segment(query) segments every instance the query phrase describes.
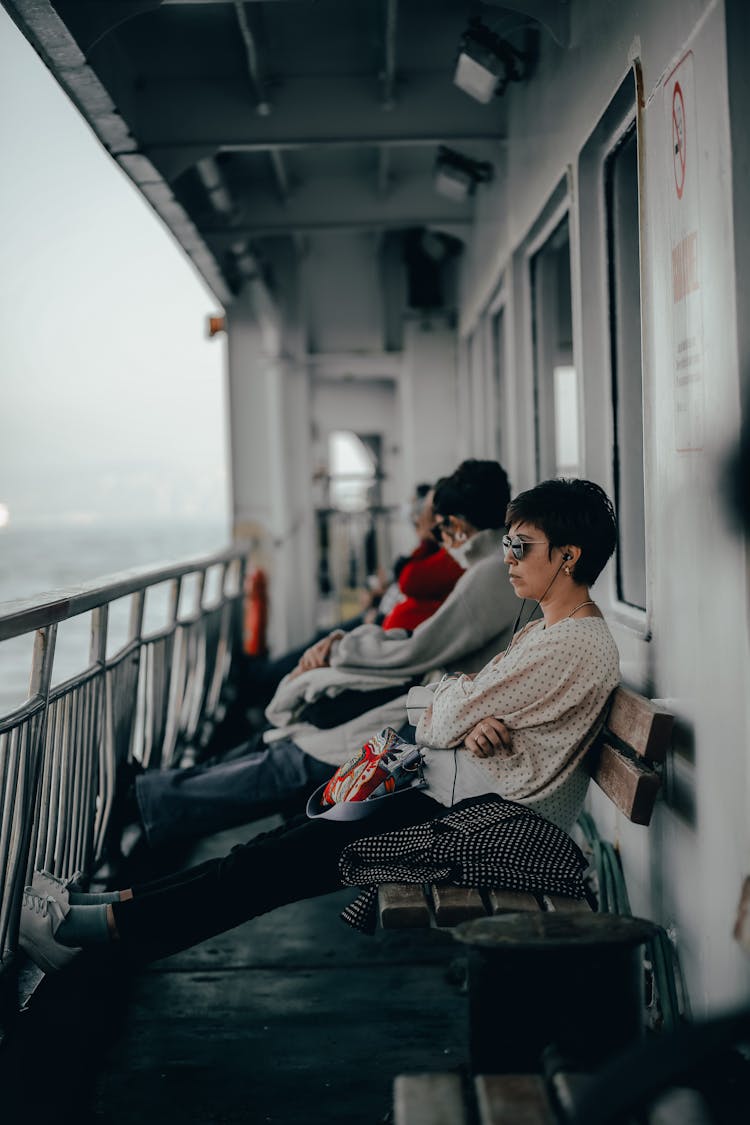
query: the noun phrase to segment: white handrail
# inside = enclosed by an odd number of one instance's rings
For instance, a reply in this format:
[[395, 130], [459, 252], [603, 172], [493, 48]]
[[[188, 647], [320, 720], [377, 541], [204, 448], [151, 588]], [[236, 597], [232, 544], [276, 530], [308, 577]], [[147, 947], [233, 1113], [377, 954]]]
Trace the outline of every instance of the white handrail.
[[213, 566], [247, 557], [249, 544], [237, 544], [225, 550], [209, 556], [202, 556], [178, 562], [164, 562], [154, 566], [133, 568], [69, 588], [42, 593], [31, 598], [8, 601], [0, 604], [0, 641], [11, 639], [76, 616], [152, 586], [196, 572], [204, 572]]
[[[89, 874], [102, 861], [119, 766], [133, 756], [148, 766], [172, 765], [176, 751], [210, 726], [242, 632], [241, 607], [249, 546], [238, 544], [209, 556], [132, 569], [72, 588], [0, 604], [0, 641], [35, 633], [29, 700], [20, 708], [0, 717], [0, 989], [4, 991], [16, 956], [22, 890], [36, 864], [66, 877], [77, 867]], [[88, 666], [63, 683], [51, 686], [57, 623], [93, 610]], [[147, 589], [170, 582], [170, 609], [166, 625], [156, 633], [143, 634], [143, 606]], [[110, 603], [131, 597], [128, 640], [116, 653], [106, 655]], [[178, 611], [183, 577], [197, 575], [195, 602], [183, 616]], [[221, 568], [219, 592], [207, 601], [206, 574], [215, 567]]]

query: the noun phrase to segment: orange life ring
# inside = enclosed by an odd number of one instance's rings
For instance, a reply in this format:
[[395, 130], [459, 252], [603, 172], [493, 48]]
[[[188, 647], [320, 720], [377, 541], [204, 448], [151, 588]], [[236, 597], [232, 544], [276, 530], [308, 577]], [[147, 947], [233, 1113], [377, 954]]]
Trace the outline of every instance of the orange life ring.
[[266, 575], [262, 569], [255, 567], [247, 573], [245, 581], [243, 628], [244, 639], [243, 648], [246, 655], [257, 656], [265, 655], [267, 651], [268, 592]]

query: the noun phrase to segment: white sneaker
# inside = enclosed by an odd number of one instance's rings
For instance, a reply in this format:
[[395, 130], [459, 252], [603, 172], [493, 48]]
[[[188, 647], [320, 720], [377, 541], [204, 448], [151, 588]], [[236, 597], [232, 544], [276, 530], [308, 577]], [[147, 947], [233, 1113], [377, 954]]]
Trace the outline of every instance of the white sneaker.
[[31, 889], [38, 895], [42, 897], [49, 896], [55, 898], [57, 902], [69, 906], [69, 891], [77, 889], [81, 873], [77, 871], [72, 875], [64, 879], [44, 870], [35, 870], [33, 874]]
[[55, 934], [69, 912], [69, 907], [49, 895], [40, 895], [31, 887], [26, 887], [24, 891], [20, 924], [19, 942], [20, 946], [36, 965], [48, 973], [57, 971], [67, 966], [81, 951], [80, 947], [69, 947], [57, 941]]

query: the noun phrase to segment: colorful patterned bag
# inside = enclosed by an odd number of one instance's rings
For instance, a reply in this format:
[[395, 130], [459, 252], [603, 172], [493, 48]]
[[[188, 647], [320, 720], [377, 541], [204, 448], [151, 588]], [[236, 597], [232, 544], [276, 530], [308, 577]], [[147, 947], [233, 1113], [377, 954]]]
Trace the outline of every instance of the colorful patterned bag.
[[403, 740], [393, 728], [387, 727], [371, 737], [356, 754], [340, 767], [329, 781], [315, 792], [308, 803], [308, 816], [331, 814], [334, 819], [353, 819], [368, 815], [375, 806], [364, 807], [366, 802], [372, 802], [407, 788], [424, 786], [422, 754], [420, 748]]

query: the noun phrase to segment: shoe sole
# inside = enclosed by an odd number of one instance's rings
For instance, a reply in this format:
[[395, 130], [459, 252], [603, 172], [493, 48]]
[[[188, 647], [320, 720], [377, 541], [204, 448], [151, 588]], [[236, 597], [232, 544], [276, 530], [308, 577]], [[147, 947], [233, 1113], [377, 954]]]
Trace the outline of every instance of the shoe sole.
[[47, 974], [60, 972], [72, 962], [82, 950], [81, 947], [63, 947], [71, 955], [66, 958], [63, 964], [57, 964], [49, 959], [33, 940], [25, 937], [19, 939], [19, 946], [34, 963]]

